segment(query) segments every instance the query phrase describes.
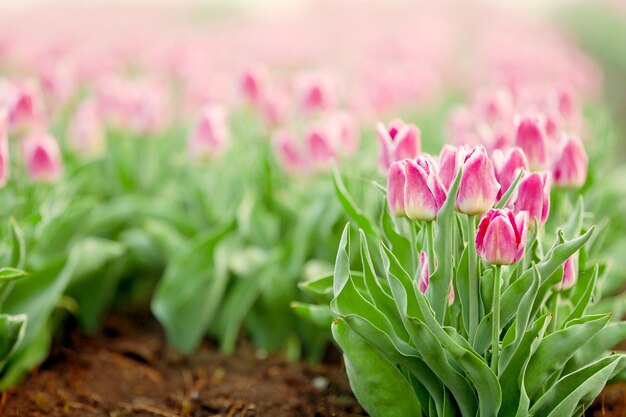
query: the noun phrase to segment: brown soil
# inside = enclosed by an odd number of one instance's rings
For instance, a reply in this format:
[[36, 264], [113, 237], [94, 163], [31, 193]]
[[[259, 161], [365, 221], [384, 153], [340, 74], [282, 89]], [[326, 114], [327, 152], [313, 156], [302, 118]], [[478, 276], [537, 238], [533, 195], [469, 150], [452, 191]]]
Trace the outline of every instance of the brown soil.
[[[92, 416], [115, 417], [301, 417], [349, 417], [367, 416], [351, 394], [344, 371], [339, 364], [315, 365], [288, 362], [276, 356], [261, 359], [250, 345], [244, 343], [233, 356], [221, 354], [206, 342], [194, 356], [183, 356], [166, 347], [159, 327], [153, 319], [113, 316], [108, 318], [101, 334], [89, 336], [73, 330], [66, 342], [55, 348], [47, 361], [18, 387], [4, 392], [0, 398], [0, 416], [15, 417], [55, 417]], [[626, 382], [607, 386], [594, 403], [585, 413], [585, 417], [626, 417]]]
[[0, 415], [10, 417], [42, 416], [171, 417], [197, 416], [230, 417], [293, 417], [297, 416], [332, 417], [366, 416], [351, 394], [344, 370], [338, 365], [310, 365], [302, 363], [291, 363], [274, 356], [264, 359], [257, 358], [255, 350], [249, 346], [243, 346], [232, 356], [223, 355], [205, 343], [196, 355], [183, 357], [165, 346], [161, 332], [153, 320], [140, 321], [126, 317], [112, 317], [107, 320], [102, 334], [89, 336], [73, 331], [63, 346], [55, 348], [47, 361], [24, 382], [16, 388], [3, 393], [0, 402]]

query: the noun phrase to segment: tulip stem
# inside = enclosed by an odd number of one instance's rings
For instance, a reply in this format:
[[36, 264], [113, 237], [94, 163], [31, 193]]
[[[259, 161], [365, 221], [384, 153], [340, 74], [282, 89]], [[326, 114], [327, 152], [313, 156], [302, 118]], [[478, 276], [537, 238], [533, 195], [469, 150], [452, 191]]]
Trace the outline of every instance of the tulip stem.
[[429, 275], [432, 276], [435, 270], [435, 257], [434, 236], [434, 232], [433, 221], [427, 221], [426, 224], [427, 244], [428, 256], [428, 261]]
[[560, 292], [557, 291], [553, 296], [553, 300], [552, 309], [553, 316], [550, 325], [550, 330], [552, 333], [558, 330], [558, 308], [560, 296]]
[[412, 220], [407, 219], [409, 226], [411, 238], [411, 258], [414, 274], [414, 280], [417, 276], [419, 267], [418, 262], [419, 257], [417, 253], [417, 233], [416, 226], [415, 222], [411, 221]]
[[493, 308], [492, 315], [492, 347], [491, 368], [496, 375], [498, 375], [499, 344], [500, 330], [500, 293], [502, 273], [502, 267], [499, 265], [494, 265], [493, 303], [492, 301]]
[[469, 289], [469, 339], [472, 344], [478, 327], [479, 309], [479, 290], [478, 281], [476, 275], [476, 248], [475, 244], [476, 228], [475, 219], [473, 215], [469, 215], [465, 218], [467, 219], [468, 237], [468, 267]]

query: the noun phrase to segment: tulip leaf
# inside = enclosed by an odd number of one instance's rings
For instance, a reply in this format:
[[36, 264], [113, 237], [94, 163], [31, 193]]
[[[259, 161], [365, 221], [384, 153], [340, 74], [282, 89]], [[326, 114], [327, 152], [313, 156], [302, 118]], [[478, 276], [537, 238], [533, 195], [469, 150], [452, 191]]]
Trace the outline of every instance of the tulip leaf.
[[338, 319], [333, 323], [332, 330], [333, 336], [344, 353], [344, 360], [352, 391], [369, 415], [373, 417], [395, 417], [418, 416], [422, 415], [422, 408], [412, 387], [400, 371], [379, 352], [356, 333], [342, 320]]
[[328, 329], [334, 317], [330, 309], [327, 305], [316, 305], [297, 302], [292, 302], [291, 307], [298, 316], [304, 320], [311, 323], [320, 328], [324, 329]]
[[626, 339], [626, 322], [614, 322], [607, 325], [603, 328], [595, 335], [580, 349], [576, 353], [570, 360], [565, 367], [566, 371], [576, 369], [593, 361], [604, 354], [616, 345]]
[[530, 410], [530, 415], [553, 417], [571, 417], [581, 402], [589, 404], [593, 401], [610, 378], [618, 371], [626, 365], [625, 356], [621, 355], [614, 355], [600, 360], [562, 378], [539, 398]]
[[590, 303], [596, 285], [598, 274], [598, 267], [596, 266], [593, 271], [591, 278], [587, 283], [585, 290], [582, 294], [579, 300], [571, 300], [576, 302], [575, 306], [565, 321], [566, 323], [572, 320], [582, 317], [585, 313], [587, 308]]
[[0, 314], [0, 372], [10, 357], [16, 350], [24, 337], [26, 325], [27, 325], [27, 316], [23, 314], [17, 315]]
[[525, 408], [520, 402], [527, 396], [524, 384], [528, 363], [538, 348], [552, 318], [552, 314], [546, 314], [537, 319], [530, 328], [523, 335], [516, 350], [512, 351], [511, 347], [503, 349], [502, 358], [508, 357], [506, 363], [499, 367], [499, 379], [502, 390], [502, 396], [503, 400], [501, 417], [512, 417], [516, 415], [518, 410]]
[[513, 194], [517, 189], [522, 178], [525, 172], [523, 169], [520, 169], [516, 177], [507, 190], [502, 196], [499, 200], [494, 206], [494, 208], [499, 209], [505, 208], [509, 200]]
[[0, 269], [0, 284], [9, 282], [25, 278], [30, 274], [22, 270], [16, 268], [10, 267], [4, 267]]
[[9, 220], [9, 224], [12, 246], [11, 244], [10, 266], [19, 269], [23, 269], [25, 264], [26, 258], [26, 253], [24, 236], [22, 231], [15, 219], [12, 216]]
[[343, 208], [350, 218], [357, 224], [359, 228], [363, 229], [366, 234], [373, 237], [378, 236], [378, 232], [374, 224], [361, 210], [356, 204], [346, 188], [336, 167], [332, 172], [333, 183], [336, 194]]
[[469, 285], [468, 262], [468, 250], [466, 246], [461, 254], [460, 261], [455, 270], [455, 282], [459, 299], [464, 327], [465, 329], [469, 329], [469, 291], [470, 285]]
[[570, 322], [568, 326], [549, 335], [544, 338], [529, 363], [526, 375], [526, 390], [531, 397], [540, 389], [553, 374], [563, 368], [567, 361], [573, 356], [576, 351], [586, 343], [606, 325], [611, 317], [608, 313], [603, 315], [588, 316]]

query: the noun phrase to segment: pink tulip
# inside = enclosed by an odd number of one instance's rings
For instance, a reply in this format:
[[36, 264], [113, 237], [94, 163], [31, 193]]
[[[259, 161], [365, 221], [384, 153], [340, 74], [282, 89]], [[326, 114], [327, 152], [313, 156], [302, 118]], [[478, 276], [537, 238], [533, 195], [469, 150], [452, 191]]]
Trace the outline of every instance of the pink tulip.
[[545, 118], [537, 116], [529, 116], [518, 119], [516, 123], [515, 144], [523, 150], [528, 160], [530, 170], [537, 170], [546, 169], [548, 153], [547, 146], [547, 141], [545, 127]]
[[513, 210], [517, 213], [523, 211], [527, 212], [531, 226], [535, 220], [541, 225], [545, 224], [548, 217], [550, 205], [550, 179], [547, 172], [533, 172], [531, 173], [525, 173], [520, 182], [519, 186], [513, 199]]
[[0, 109], [0, 187], [4, 187], [8, 181], [9, 175], [9, 169], [10, 165], [9, 152], [8, 136], [7, 127], [7, 119], [6, 112]]
[[295, 138], [291, 132], [283, 129], [275, 132], [272, 136], [272, 140], [274, 147], [283, 166], [287, 171], [294, 173], [298, 172], [303, 173], [308, 170], [308, 164], [297, 145]]
[[406, 215], [404, 203], [404, 196], [406, 179], [405, 166], [404, 161], [397, 161], [392, 163], [389, 169], [387, 187], [387, 195], [389, 208], [392, 214], [397, 217], [402, 217]]
[[2, 100], [8, 108], [8, 122], [12, 130], [22, 131], [42, 125], [45, 117], [44, 104], [41, 90], [37, 82], [33, 80], [27, 80], [19, 83], [10, 83], [3, 85]]
[[336, 100], [337, 93], [335, 84], [328, 74], [311, 73], [301, 75], [296, 79], [295, 86], [295, 91], [299, 106], [304, 113], [312, 113], [325, 110], [333, 106]]
[[58, 143], [53, 137], [46, 133], [36, 132], [26, 137], [22, 143], [23, 154], [28, 174], [31, 180], [35, 182], [41, 182], [52, 183], [58, 181], [62, 174], [62, 159]]
[[585, 183], [587, 174], [587, 156], [582, 142], [578, 137], [571, 135], [563, 138], [557, 149], [555, 158], [552, 168], [552, 177], [556, 185], [560, 187], [571, 188], [579, 188]]
[[522, 258], [525, 249], [527, 233], [528, 214], [522, 211], [515, 216], [510, 209], [491, 209], [481, 218], [476, 235], [476, 250], [479, 255], [486, 263], [494, 265], [508, 265], [517, 262]]
[[439, 164], [440, 168], [439, 172], [441, 180], [446, 189], [449, 189], [453, 182], [458, 172], [459, 167], [463, 162], [465, 158], [465, 147], [455, 147], [446, 143], [442, 149], [439, 156]]
[[306, 140], [309, 156], [314, 165], [321, 168], [327, 168], [337, 156], [337, 153], [334, 147], [334, 139], [328, 130], [321, 126], [312, 126], [309, 130], [306, 136]]
[[500, 186], [496, 179], [493, 166], [484, 148], [479, 145], [473, 149], [465, 156], [461, 181], [456, 198], [456, 206], [458, 211], [470, 215], [477, 215], [482, 214], [494, 206]]
[[386, 169], [394, 162], [399, 160], [416, 158], [419, 154], [420, 150], [420, 130], [415, 126], [411, 124], [406, 124], [402, 121], [397, 119], [390, 122], [387, 128], [380, 122], [376, 125], [377, 136], [381, 145], [381, 154], [379, 162], [381, 168]]
[[358, 128], [355, 120], [349, 113], [341, 111], [336, 111], [327, 115], [324, 120], [331, 135], [334, 147], [336, 151], [344, 155], [352, 155], [358, 150], [359, 138]]
[[227, 115], [225, 109], [219, 106], [214, 105], [204, 107], [201, 112], [200, 117], [189, 139], [188, 148], [193, 158], [200, 160], [215, 156], [218, 157], [222, 155], [228, 146], [229, 140], [229, 131]]
[[566, 290], [572, 288], [575, 284], [577, 279], [577, 275], [574, 263], [573, 257], [569, 257], [563, 264], [564, 271], [563, 277], [561, 283], [556, 285], [558, 290]]
[[501, 150], [497, 149], [493, 152], [493, 157], [492, 157], [496, 178], [501, 187], [498, 194], [498, 198], [501, 198], [508, 190], [519, 173], [519, 169], [528, 170], [528, 163], [525, 155], [521, 148], [517, 147], [513, 147], [508, 150], [505, 155]]
[[99, 156], [104, 152], [106, 144], [105, 132], [97, 104], [94, 99], [88, 99], [79, 105], [69, 123], [67, 138], [69, 148], [78, 155], [89, 157]]
[[242, 76], [241, 83], [241, 87], [244, 97], [252, 103], [259, 103], [261, 99], [264, 95], [268, 80], [268, 76], [265, 70], [259, 67], [250, 67], [245, 70]]
[[421, 251], [420, 254], [419, 278], [419, 282], [418, 286], [421, 293], [426, 293], [429, 283], [429, 274], [430, 276], [429, 270], [428, 257], [425, 251]]
[[404, 206], [406, 214], [410, 219], [414, 220], [431, 221], [436, 219], [438, 213], [446, 198], [446, 191], [437, 171], [436, 163], [428, 156], [421, 156], [414, 160], [408, 159], [404, 160], [405, 171], [406, 179], [404, 189]]
[[[429, 275], [430, 277], [428, 258], [427, 254], [423, 251], [421, 251], [420, 256], [419, 276], [419, 280], [418, 287], [421, 293], [425, 294], [429, 285]], [[448, 300], [448, 305], [452, 305], [455, 299], [455, 295], [453, 286], [451, 284]]]

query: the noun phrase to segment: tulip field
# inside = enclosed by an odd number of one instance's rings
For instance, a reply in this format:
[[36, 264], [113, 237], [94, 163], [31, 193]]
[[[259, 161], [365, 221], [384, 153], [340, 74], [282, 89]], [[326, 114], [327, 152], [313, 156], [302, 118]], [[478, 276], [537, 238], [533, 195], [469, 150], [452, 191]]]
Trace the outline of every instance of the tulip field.
[[342, 0], [278, 7], [279, 2], [247, 7], [226, 2], [175, 4], [50, 2], [0, 10], [0, 416], [186, 416], [557, 417], [626, 415], [626, 138], [625, 81], [626, 7], [615, 1], [561, 5], [561, 10], [521, 12], [485, 2], [361, 2]]

